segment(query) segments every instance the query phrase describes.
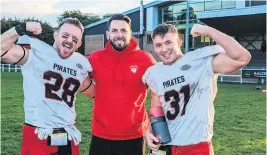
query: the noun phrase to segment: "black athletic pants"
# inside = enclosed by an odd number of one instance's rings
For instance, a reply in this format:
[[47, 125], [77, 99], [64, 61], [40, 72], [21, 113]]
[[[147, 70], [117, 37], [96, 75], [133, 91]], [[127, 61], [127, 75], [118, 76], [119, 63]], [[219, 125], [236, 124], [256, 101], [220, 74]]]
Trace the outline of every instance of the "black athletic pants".
[[92, 136], [91, 144], [90, 147], [89, 151], [89, 155], [143, 155], [144, 153], [144, 142], [143, 137], [135, 139], [127, 140], [109, 140], [101, 138], [94, 136]]

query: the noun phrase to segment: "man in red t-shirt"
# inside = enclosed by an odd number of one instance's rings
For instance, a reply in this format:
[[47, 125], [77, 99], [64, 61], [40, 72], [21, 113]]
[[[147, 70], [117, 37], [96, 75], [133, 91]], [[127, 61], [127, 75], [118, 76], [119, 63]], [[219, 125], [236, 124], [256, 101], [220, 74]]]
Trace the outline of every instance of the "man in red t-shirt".
[[142, 155], [144, 151], [143, 148], [143, 129], [146, 123], [147, 118], [146, 116], [145, 101], [147, 94], [146, 87], [142, 82], [142, 76], [147, 68], [155, 64], [155, 61], [151, 55], [147, 52], [140, 50], [135, 40], [131, 38], [132, 33], [131, 28], [131, 20], [127, 15], [117, 14], [111, 17], [108, 22], [108, 30], [106, 34], [108, 41], [104, 49], [99, 50], [92, 52], [88, 58], [93, 68], [92, 76], [96, 84], [95, 87], [95, 96], [92, 119], [92, 138], [89, 155]]

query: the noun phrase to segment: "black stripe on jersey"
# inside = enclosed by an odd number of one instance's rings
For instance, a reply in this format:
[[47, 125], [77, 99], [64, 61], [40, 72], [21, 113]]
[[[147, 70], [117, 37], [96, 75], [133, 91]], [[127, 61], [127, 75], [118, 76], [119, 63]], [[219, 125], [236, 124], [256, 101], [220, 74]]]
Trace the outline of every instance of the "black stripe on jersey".
[[86, 91], [89, 87], [90, 89], [91, 84], [92, 86], [92, 81], [91, 79], [89, 86], [88, 86], [83, 90], [79, 92], [83, 92]]
[[20, 45], [19, 45], [23, 50], [24, 53], [23, 54], [22, 58], [20, 58], [17, 62], [12, 64], [13, 65], [14, 65], [20, 62], [25, 56], [25, 49]]

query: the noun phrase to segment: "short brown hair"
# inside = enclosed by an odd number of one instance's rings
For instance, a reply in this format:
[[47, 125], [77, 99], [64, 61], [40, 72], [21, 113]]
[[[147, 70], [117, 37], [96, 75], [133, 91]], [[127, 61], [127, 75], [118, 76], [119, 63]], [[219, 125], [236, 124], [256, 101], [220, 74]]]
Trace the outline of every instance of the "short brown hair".
[[84, 27], [80, 21], [76, 18], [73, 18], [70, 17], [63, 19], [59, 24], [57, 28], [58, 31], [63, 25], [67, 23], [67, 24], [71, 24], [75, 26], [76, 26], [81, 29], [82, 33], [84, 32]]
[[110, 29], [110, 25], [113, 20], [122, 20], [128, 23], [131, 28], [131, 20], [127, 15], [119, 14], [113, 14], [115, 15], [111, 16], [107, 23], [107, 29], [109, 30]]
[[154, 30], [153, 29], [151, 36], [153, 40], [155, 37], [155, 36], [160, 35], [160, 36], [164, 37], [164, 35], [170, 32], [171, 33], [177, 34], [178, 37], [178, 32], [175, 26], [171, 24], [164, 24], [166, 23], [158, 25]]

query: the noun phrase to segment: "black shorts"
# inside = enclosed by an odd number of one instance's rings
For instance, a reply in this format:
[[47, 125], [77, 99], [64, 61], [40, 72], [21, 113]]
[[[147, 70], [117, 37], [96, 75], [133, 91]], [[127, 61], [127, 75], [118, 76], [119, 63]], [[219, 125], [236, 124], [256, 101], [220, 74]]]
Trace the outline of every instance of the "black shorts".
[[91, 144], [90, 147], [89, 151], [89, 155], [144, 155], [144, 142], [143, 138], [144, 137], [135, 139], [127, 140], [109, 140], [101, 138], [94, 136], [92, 136]]

